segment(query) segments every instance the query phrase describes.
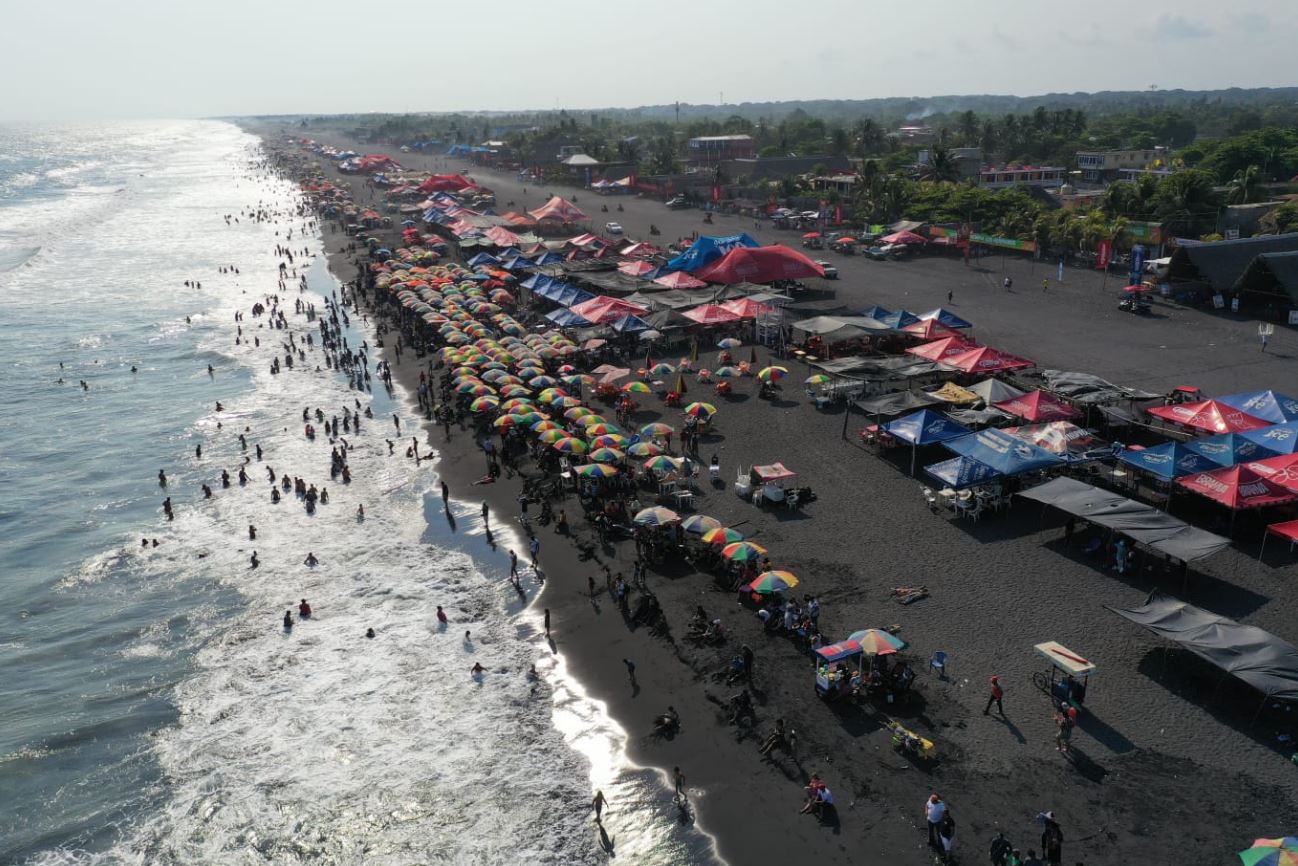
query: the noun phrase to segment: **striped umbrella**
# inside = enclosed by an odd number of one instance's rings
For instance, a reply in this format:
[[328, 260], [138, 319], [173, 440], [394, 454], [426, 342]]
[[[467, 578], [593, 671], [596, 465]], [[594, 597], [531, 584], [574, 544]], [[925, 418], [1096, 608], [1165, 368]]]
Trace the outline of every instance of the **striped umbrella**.
[[539, 434], [538, 438], [542, 443], [552, 445], [568, 437], [569, 433], [565, 430], [556, 427], [556, 428], [543, 431]]
[[809, 385], [821, 385], [828, 384], [832, 381], [831, 377], [822, 373], [820, 374], [815, 374], [806, 378], [804, 382]]
[[556, 450], [561, 452], [582, 455], [588, 451], [588, 447], [583, 440], [572, 437], [565, 437], [554, 442], [552, 447]]
[[714, 371], [713, 375], [717, 378], [739, 378], [742, 374], [736, 367], [728, 366], [721, 366]]
[[652, 389], [646, 383], [639, 381], [632, 381], [622, 386], [621, 390], [625, 393], [652, 393]]
[[683, 460], [663, 455], [659, 455], [645, 461], [644, 467], [656, 472], [663, 473], [675, 472], [680, 471], [683, 466]]
[[592, 449], [588, 455], [588, 459], [597, 463], [616, 463], [622, 461], [625, 457], [624, 453], [614, 448], [604, 447]]
[[[752, 592], [763, 594], [788, 591], [800, 583], [799, 579], [789, 571], [767, 571], [757, 577], [750, 586]], [[896, 652], [891, 647], [889, 651]]]
[[604, 434], [591, 439], [589, 444], [593, 447], [598, 448], [602, 447], [617, 448], [623, 448], [627, 441], [626, 437], [619, 434]]
[[1298, 837], [1289, 836], [1275, 839], [1257, 839], [1250, 849], [1240, 852], [1238, 856], [1246, 866], [1298, 866]]
[[619, 434], [621, 430], [617, 426], [604, 422], [585, 424], [585, 435], [589, 437], [610, 434]]
[[789, 373], [788, 369], [780, 366], [771, 366], [762, 369], [757, 373], [757, 377], [760, 381], [772, 383], [776, 382]]
[[875, 628], [870, 628], [855, 632], [848, 636], [848, 640], [856, 641], [864, 648], [867, 654], [874, 655], [892, 654], [906, 647], [906, 642], [898, 637], [884, 630]]
[[[668, 436], [674, 433], [674, 428], [667, 424], [660, 422], [652, 422], [640, 428], [640, 435], [651, 438]], [[696, 406], [701, 404], [692, 404]]]
[[691, 515], [683, 520], [681, 525], [684, 530], [692, 533], [702, 535], [711, 530], [721, 527], [721, 522], [715, 518], [704, 515]]
[[723, 548], [722, 555], [728, 560], [742, 562], [760, 559], [768, 553], [767, 549], [757, 544], [747, 541], [741, 541], [730, 544]]
[[720, 527], [709, 530], [702, 535], [702, 541], [711, 545], [718, 545], [724, 547], [744, 540], [743, 534], [733, 528]]
[[472, 401], [469, 409], [475, 413], [483, 413], [496, 410], [499, 405], [499, 399], [493, 396], [482, 396]]
[[637, 525], [655, 526], [669, 524], [680, 520], [679, 515], [670, 509], [659, 506], [654, 506], [642, 510], [635, 515], [633, 522]]
[[692, 417], [707, 419], [712, 417], [718, 411], [714, 405], [704, 402], [695, 402], [690, 404], [685, 408], [684, 413]]
[[607, 478], [616, 475], [619, 471], [617, 467], [595, 463], [576, 467], [574, 471], [579, 475], [584, 477]]
[[564, 418], [570, 421], [576, 420], [583, 417], [592, 416], [596, 414], [593, 410], [582, 406], [567, 408], [564, 414]]
[[662, 449], [650, 442], [637, 442], [627, 447], [627, 452], [631, 457], [642, 458], [654, 457], [663, 454]]

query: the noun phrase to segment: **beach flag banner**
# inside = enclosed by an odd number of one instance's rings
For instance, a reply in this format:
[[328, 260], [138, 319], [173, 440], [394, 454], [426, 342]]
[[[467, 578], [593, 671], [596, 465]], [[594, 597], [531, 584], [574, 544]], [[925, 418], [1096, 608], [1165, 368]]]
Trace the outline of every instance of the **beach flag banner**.
[[687, 393], [687, 390], [683, 374], [678, 372], [678, 377], [674, 389], [678, 395]]

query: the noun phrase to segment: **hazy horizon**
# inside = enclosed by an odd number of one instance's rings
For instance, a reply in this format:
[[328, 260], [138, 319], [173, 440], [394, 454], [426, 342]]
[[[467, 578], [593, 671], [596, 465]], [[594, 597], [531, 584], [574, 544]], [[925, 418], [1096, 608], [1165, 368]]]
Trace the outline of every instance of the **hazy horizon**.
[[810, 17], [769, 0], [701, 4], [660, 0], [652, 23], [622, 23], [602, 4], [578, 0], [545, 10], [513, 0], [499, 0], [486, 11], [397, 6], [389, 18], [337, 0], [321, 0], [308, 8], [234, 0], [218, 5], [177, 6], [154, 0], [107, 4], [70, 0], [61, 4], [18, 6], [5, 11], [13, 38], [0, 60], [0, 71], [14, 86], [0, 104], [0, 121], [479, 111], [595, 110], [683, 102], [695, 104], [953, 95], [1029, 95], [1082, 92], [1293, 86], [1278, 64], [1298, 41], [1298, 22], [1266, 0], [1241, 0], [1229, 11], [1202, 0], [1150, 3], [1135, 12], [1118, 0], [1095, 0], [1063, 24], [1028, 0], [1004, 0], [995, 14], [946, 0], [930, 3], [919, 22], [910, 10], [869, 9], [847, 0], [825, 0]]

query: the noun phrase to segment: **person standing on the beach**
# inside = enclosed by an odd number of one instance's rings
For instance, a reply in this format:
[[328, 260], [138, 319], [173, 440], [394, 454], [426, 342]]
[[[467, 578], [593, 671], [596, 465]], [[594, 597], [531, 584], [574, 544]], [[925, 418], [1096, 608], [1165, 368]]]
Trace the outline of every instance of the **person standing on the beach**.
[[1046, 863], [1052, 866], [1060, 866], [1062, 859], [1062, 846], [1063, 836], [1061, 827], [1055, 820], [1053, 811], [1047, 811], [1040, 816], [1044, 826], [1041, 837], [1042, 853]]
[[595, 819], [597, 823], [601, 823], [602, 815], [602, 811], [607, 801], [601, 790], [597, 790], [592, 802], [592, 807], [595, 813]]
[[942, 863], [951, 863], [955, 832], [955, 822], [949, 810], [944, 813], [938, 829], [939, 836], [942, 846]]
[[540, 543], [538, 538], [533, 536], [529, 542], [529, 549], [531, 560], [531, 564], [534, 570], [538, 570], [538, 560]]
[[939, 826], [947, 808], [946, 804], [941, 800], [938, 794], [932, 793], [925, 804], [925, 815], [928, 828], [928, 843], [931, 847], [940, 848], [941, 844], [939, 832]]
[[544, 630], [546, 638], [550, 638], [551, 614], [549, 608], [544, 608]]
[[447, 507], [449, 502], [449, 488], [446, 482], [442, 480], [441, 485], [441, 491], [444, 507]]
[[755, 655], [752, 649], [747, 644], [743, 644], [741, 648], [741, 654], [744, 666], [744, 673], [747, 680], [751, 685], [752, 680], [753, 668], [755, 662]]
[[511, 549], [509, 552], [510, 560], [510, 576], [512, 580], [517, 580], [519, 576], [517, 555], [515, 551]]
[[685, 777], [678, 765], [673, 768], [673, 780], [675, 793], [676, 797], [681, 798], [685, 797]]
[[1003, 281], [1003, 286], [1008, 293], [1011, 290], [1013, 282], [1009, 276], [1006, 276]]
[[438, 605], [436, 611], [436, 616], [439, 623], [444, 626], [449, 623], [448, 617], [441, 605]]
[[1003, 717], [1005, 716], [1002, 703], [1003, 695], [1003, 689], [1000, 684], [998, 676], [994, 675], [989, 678], [990, 690], [989, 697], [984, 711], [984, 715], [988, 715], [992, 704], [996, 704], [999, 714]]
[[626, 667], [630, 681], [633, 686], [637, 685], [636, 676], [636, 666], [634, 662], [628, 658], [623, 658], [623, 662]]
[[488, 524], [489, 518], [489, 509], [488, 504], [484, 501], [481, 508], [482, 518], [484, 525]]
[[1043, 278], [1042, 284], [1043, 288], [1043, 293], [1048, 292], [1049, 282], [1048, 278]]
[[1069, 743], [1072, 733], [1073, 722], [1069, 714], [1062, 706], [1061, 710], [1055, 714], [1053, 718], [1057, 729], [1056, 738], [1056, 745], [1057, 751], [1066, 754], [1069, 752]]

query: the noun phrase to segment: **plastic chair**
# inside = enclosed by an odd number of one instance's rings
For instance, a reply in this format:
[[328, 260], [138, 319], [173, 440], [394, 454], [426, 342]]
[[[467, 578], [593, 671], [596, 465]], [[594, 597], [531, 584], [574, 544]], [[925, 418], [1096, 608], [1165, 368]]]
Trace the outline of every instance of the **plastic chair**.
[[935, 651], [930, 659], [929, 666], [930, 670], [936, 670], [941, 678], [945, 678], [945, 674], [947, 663], [947, 653], [944, 651]]

